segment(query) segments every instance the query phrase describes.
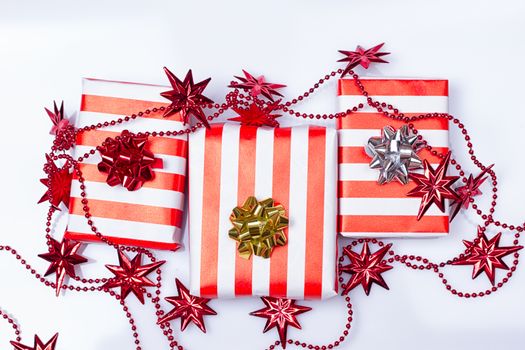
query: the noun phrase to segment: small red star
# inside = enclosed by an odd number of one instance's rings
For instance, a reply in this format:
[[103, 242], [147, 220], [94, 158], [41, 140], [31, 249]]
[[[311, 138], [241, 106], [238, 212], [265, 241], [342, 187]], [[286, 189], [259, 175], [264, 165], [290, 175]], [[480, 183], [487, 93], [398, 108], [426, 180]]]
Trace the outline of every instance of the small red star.
[[51, 206], [52, 204], [57, 210], [61, 202], [68, 208], [69, 206], [70, 194], [72, 178], [73, 174], [69, 172], [69, 169], [65, 167], [59, 169], [49, 155], [46, 153], [47, 164], [46, 162], [45, 169], [47, 174], [51, 173], [51, 177], [40, 179], [41, 183], [48, 187], [48, 189], [38, 202], [39, 203], [46, 201], [50, 201]]
[[164, 68], [165, 72], [173, 89], [160, 94], [171, 101], [171, 104], [165, 109], [164, 117], [168, 117], [172, 115], [180, 112], [184, 124], [189, 123], [189, 119], [192, 114], [194, 116], [207, 127], [209, 127], [208, 121], [203, 111], [203, 105], [214, 102], [210, 99], [201, 94], [211, 79], [211, 78], [206, 79], [196, 84], [194, 83], [191, 68], [182, 82], [174, 74], [165, 67]]
[[453, 265], [473, 265], [473, 272], [472, 277], [473, 279], [480, 275], [484, 271], [493, 286], [495, 283], [495, 273], [497, 268], [507, 270], [510, 268], [502, 261], [502, 258], [523, 248], [522, 246], [499, 247], [501, 232], [497, 234], [492, 238], [488, 240], [485, 234], [478, 225], [478, 238], [472, 242], [464, 240], [463, 242], [467, 249], [466, 255], [453, 263]]
[[343, 254], [349, 258], [350, 264], [341, 267], [341, 271], [348, 273], [352, 275], [349, 281], [346, 285], [342, 294], [345, 295], [351, 290], [361, 284], [366, 294], [368, 296], [373, 283], [375, 283], [386, 289], [390, 289], [380, 274], [394, 268], [383, 261], [384, 257], [389, 250], [392, 244], [388, 244], [375, 252], [372, 255], [369, 250], [368, 243], [364, 242], [360, 255], [352, 250], [350, 246], [344, 247]]
[[10, 342], [12, 346], [14, 346], [15, 350], [54, 350], [55, 348], [58, 336], [58, 332], [45, 344], [43, 343], [37, 335], [35, 335], [33, 347], [21, 344], [21, 343], [13, 341]]
[[341, 53], [347, 56], [343, 58], [337, 62], [348, 62], [348, 63], [341, 76], [343, 77], [351, 71], [354, 68], [360, 65], [367, 70], [372, 62], [379, 63], [389, 63], [380, 57], [391, 54], [387, 52], [378, 52], [384, 44], [384, 42], [369, 49], [365, 49], [358, 45], [355, 51], [349, 51], [339, 50], [340, 54]]
[[141, 253], [136, 254], [134, 258], [130, 261], [126, 255], [119, 249], [119, 266], [113, 265], [105, 265], [116, 277], [109, 280], [103, 285], [103, 288], [110, 288], [121, 287], [121, 300], [125, 299], [132, 291], [142, 304], [144, 304], [143, 287], [155, 286], [155, 283], [150, 280], [146, 276], [162, 265], [166, 261], [160, 261], [145, 265], [141, 265], [142, 255]]
[[176, 307], [158, 320], [158, 324], [162, 324], [170, 321], [176, 318], [181, 318], [181, 331], [184, 331], [190, 322], [190, 321], [197, 325], [205, 334], [206, 330], [204, 323], [204, 315], [216, 315], [217, 313], [206, 304], [211, 300], [209, 299], [198, 297], [191, 295], [186, 287], [176, 278], [176, 284], [178, 293], [178, 297], [168, 297], [164, 299]]
[[296, 317], [298, 315], [311, 310], [311, 308], [295, 304], [295, 300], [283, 298], [267, 297], [261, 297], [261, 299], [267, 307], [250, 313], [250, 315], [265, 318], [267, 319], [263, 333], [275, 327], [277, 327], [281, 344], [284, 349], [286, 347], [287, 331], [287, 326], [292, 326], [301, 330], [301, 327]]
[[82, 244], [65, 238], [60, 243], [51, 237], [51, 245], [48, 253], [38, 254], [39, 257], [51, 263], [46, 272], [45, 277], [56, 272], [56, 296], [58, 296], [62, 287], [66, 274], [72, 277], [76, 277], [75, 269], [74, 265], [75, 265], [87, 262], [87, 259], [76, 253]]
[[258, 127], [263, 126], [278, 127], [279, 123], [275, 120], [282, 115], [278, 114], [272, 114], [273, 111], [277, 106], [280, 101], [278, 101], [271, 104], [264, 108], [261, 108], [258, 104], [254, 103], [251, 104], [248, 109], [234, 108], [234, 110], [239, 116], [232, 118], [230, 118], [227, 120], [240, 122], [241, 124], [250, 126], [254, 126]]
[[457, 176], [446, 176], [451, 154], [450, 151], [445, 158], [441, 162], [435, 170], [425, 158], [423, 165], [424, 167], [423, 174], [411, 173], [409, 174], [409, 178], [416, 182], [416, 187], [406, 194], [407, 196], [416, 197], [422, 197], [422, 198], [417, 218], [419, 221], [432, 204], [436, 204], [441, 211], [445, 213], [445, 199], [459, 200], [460, 198], [456, 192], [452, 188], [452, 184], [460, 178]]
[[483, 193], [478, 189], [484, 182], [488, 177], [484, 175], [493, 167], [493, 164], [487, 167], [477, 176], [475, 178], [470, 174], [465, 185], [457, 187], [456, 190], [460, 198], [451, 202], [452, 211], [450, 220], [451, 222], [459, 212], [461, 208], [468, 209], [470, 204], [470, 199], [475, 196], [481, 195]]
[[234, 77], [242, 83], [237, 83], [235, 82], [228, 86], [231, 88], [240, 88], [249, 91], [250, 95], [255, 96], [261, 94], [273, 102], [273, 95], [280, 96], [284, 96], [276, 90], [278, 89], [286, 87], [286, 85], [270, 83], [266, 82], [265, 77], [263, 76], [255, 77], [243, 69], [244, 77], [236, 76]]
[[65, 117], [64, 113], [63, 100], [62, 102], [59, 109], [55, 101], [53, 101], [54, 105], [53, 112], [50, 110], [46, 108], [44, 109], [47, 113], [53, 124], [53, 125], [50, 131], [50, 134], [56, 135], [58, 131], [65, 129], [69, 124], [69, 122]]

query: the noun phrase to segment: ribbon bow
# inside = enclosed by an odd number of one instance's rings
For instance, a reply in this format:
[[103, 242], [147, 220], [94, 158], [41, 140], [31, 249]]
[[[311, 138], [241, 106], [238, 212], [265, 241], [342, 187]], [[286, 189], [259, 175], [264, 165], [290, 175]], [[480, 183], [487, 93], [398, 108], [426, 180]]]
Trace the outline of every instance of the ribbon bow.
[[229, 237], [239, 242], [238, 251], [240, 256], [245, 259], [249, 259], [252, 254], [265, 258], [269, 258], [274, 247], [277, 246], [284, 246], [287, 242], [286, 236], [284, 230], [288, 225], [288, 218], [285, 216], [286, 212], [282, 205], [274, 205], [274, 200], [271, 198], [261, 201], [257, 201], [256, 197], [250, 196], [241, 207], [235, 207], [230, 216], [230, 220], [234, 227], [228, 231]]
[[145, 149], [148, 136], [139, 136], [129, 132], [128, 130], [124, 130], [121, 135], [114, 138], [107, 138], [103, 146], [99, 148], [102, 160], [98, 165], [99, 172], [108, 173], [106, 181], [108, 185], [113, 186], [120, 184], [125, 187], [128, 191], [134, 191], [140, 189], [145, 181], [153, 180], [154, 175], [152, 168], [155, 159], [153, 153]]

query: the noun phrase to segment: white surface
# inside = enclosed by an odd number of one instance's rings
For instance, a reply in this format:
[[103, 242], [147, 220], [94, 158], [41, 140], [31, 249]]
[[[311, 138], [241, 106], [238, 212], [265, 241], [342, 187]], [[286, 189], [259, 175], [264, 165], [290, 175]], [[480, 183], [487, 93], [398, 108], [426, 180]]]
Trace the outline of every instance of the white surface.
[[[43, 228], [46, 207], [35, 205], [45, 188], [38, 182], [45, 151], [52, 141], [47, 134], [50, 124], [43, 110], [54, 99], [65, 99], [68, 115], [78, 110], [81, 76], [162, 84], [166, 82], [161, 66], [167, 65], [179, 76], [191, 67], [197, 80], [214, 77], [207, 91], [210, 97], [220, 101], [233, 74], [240, 75], [242, 67], [253, 73], [264, 73], [271, 82], [287, 83], [286, 96], [293, 98], [330, 70], [339, 67], [337, 49], [352, 49], [358, 44], [369, 46], [385, 40], [390, 65], [375, 65], [370, 75], [449, 78], [450, 82], [450, 110], [466, 123], [481, 160], [495, 163], [500, 182], [498, 217], [515, 223], [523, 220], [524, 165], [516, 162], [516, 141], [525, 131], [523, 112], [506, 101], [522, 102], [524, 74], [523, 63], [524, 3], [519, 1], [415, 1], [266, 1], [258, 3], [239, 1], [112, 1], [71, 2], [67, 1], [0, 1], [0, 102], [2, 126], [1, 149], [7, 153], [0, 174], [1, 193], [0, 212], [1, 241], [17, 248], [40, 272], [48, 265], [35, 255], [44, 251]], [[511, 282], [495, 295], [479, 300], [463, 300], [451, 296], [431, 272], [416, 272], [398, 266], [384, 275], [391, 291], [374, 286], [368, 298], [358, 289], [351, 293], [355, 318], [345, 349], [490, 349], [504, 345], [507, 350], [522, 349], [525, 341], [525, 274], [521, 264]], [[11, 256], [0, 254], [0, 307], [16, 316], [22, 328], [24, 342], [30, 344], [35, 331], [46, 339], [56, 331], [60, 332], [57, 350], [133, 349], [133, 343], [128, 324], [118, 303], [104, 295], [69, 293], [56, 300], [52, 291], [34, 280]], [[219, 316], [205, 318], [208, 332], [205, 336], [192, 326], [176, 338], [190, 349], [241, 349], [261, 349], [277, 338], [275, 329], [261, 335], [265, 320], [247, 315], [262, 305], [258, 300], [211, 301]], [[289, 328], [288, 336], [324, 344], [339, 335], [345, 316], [341, 297], [322, 302], [303, 302], [315, 310], [299, 317], [303, 331]], [[421, 254], [442, 260], [461, 252], [461, 239], [471, 239], [476, 232], [472, 213], [461, 214], [452, 226], [452, 236], [426, 240], [394, 240], [397, 252]], [[130, 297], [131, 309], [137, 320], [144, 349], [162, 349], [167, 344], [154, 324], [153, 307], [139, 305]], [[83, 276], [110, 275], [103, 265], [116, 263], [117, 255], [105, 246], [91, 245], [83, 252], [91, 261], [81, 267]], [[187, 280], [187, 256], [183, 253], [161, 255], [170, 260], [165, 269], [164, 296], [173, 295], [175, 275]], [[470, 281], [471, 267], [450, 268], [450, 281], [471, 291], [490, 287], [485, 275]], [[333, 111], [336, 105], [335, 84], [325, 88], [300, 110]], [[5, 349], [12, 333], [5, 323], [0, 324], [0, 344]], [[452, 132], [452, 143], [456, 150], [464, 150], [459, 133]], [[507, 232], [502, 244], [511, 242]]]

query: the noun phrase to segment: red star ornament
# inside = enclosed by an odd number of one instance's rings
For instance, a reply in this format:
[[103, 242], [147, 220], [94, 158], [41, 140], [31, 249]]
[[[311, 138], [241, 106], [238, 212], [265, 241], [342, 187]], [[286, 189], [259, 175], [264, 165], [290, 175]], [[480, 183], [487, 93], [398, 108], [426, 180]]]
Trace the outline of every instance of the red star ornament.
[[51, 205], [58, 209], [60, 203], [64, 203], [67, 209], [69, 206], [70, 194], [72, 178], [73, 174], [69, 172], [69, 169], [65, 167], [59, 169], [49, 155], [47, 153], [46, 156], [47, 162], [45, 168], [47, 174], [51, 173], [50, 177], [41, 179], [40, 182], [45, 185], [48, 189], [38, 202], [41, 203], [45, 201], [49, 201]]
[[206, 79], [198, 83], [194, 84], [191, 68], [187, 73], [183, 81], [179, 79], [170, 71], [165, 66], [164, 68], [165, 72], [173, 89], [168, 91], [162, 92], [161, 95], [171, 101], [171, 103], [166, 109], [163, 116], [167, 117], [180, 112], [184, 124], [189, 123], [189, 119], [192, 114], [194, 116], [207, 127], [209, 127], [208, 121], [204, 113], [203, 108], [203, 104], [213, 103], [213, 101], [202, 94], [211, 78]]
[[295, 300], [282, 298], [268, 297], [261, 297], [261, 299], [267, 307], [250, 313], [250, 315], [265, 318], [267, 319], [263, 334], [272, 328], [276, 327], [278, 331], [281, 344], [284, 349], [286, 347], [287, 331], [288, 325], [300, 329], [301, 327], [296, 317], [298, 315], [311, 310], [311, 308], [295, 304]]
[[13, 345], [15, 350], [53, 350], [55, 349], [58, 336], [57, 332], [48, 342], [44, 344], [36, 334], [34, 340], [34, 344], [32, 347], [13, 341], [9, 342]]
[[375, 283], [388, 290], [389, 288], [381, 275], [382, 273], [394, 268], [383, 261], [384, 257], [390, 249], [393, 244], [388, 244], [371, 254], [367, 243], [365, 242], [363, 245], [360, 255], [353, 251], [352, 252], [351, 246], [344, 247], [343, 254], [349, 258], [350, 262], [349, 264], [341, 267], [341, 271], [352, 275], [345, 287], [342, 294], [345, 295], [351, 290], [361, 284], [366, 294], [369, 295], [372, 284]]
[[339, 52], [346, 56], [337, 62], [348, 62], [341, 76], [342, 78], [354, 68], [360, 65], [367, 70], [372, 62], [379, 63], [389, 63], [380, 57], [391, 54], [387, 52], [378, 52], [384, 44], [384, 42], [369, 49], [365, 49], [358, 45], [355, 51], [349, 51], [339, 50]]
[[53, 111], [49, 110], [50, 109], [45, 108], [45, 110], [51, 120], [53, 124], [53, 125], [50, 131], [50, 134], [55, 135], [60, 131], [64, 129], [69, 125], [69, 121], [65, 118], [64, 112], [63, 101], [62, 102], [59, 109], [55, 101], [53, 101], [54, 106]]
[[234, 108], [234, 110], [238, 115], [238, 116], [227, 120], [239, 122], [244, 125], [260, 127], [261, 126], [279, 127], [279, 122], [276, 121], [276, 118], [280, 117], [280, 114], [272, 114], [273, 111], [277, 106], [280, 101], [278, 101], [271, 104], [264, 108], [261, 108], [258, 104], [254, 103], [251, 104], [248, 109]]
[[177, 318], [181, 318], [181, 331], [184, 331], [190, 322], [192, 322], [199, 327], [202, 332], [206, 333], [206, 330], [204, 322], [204, 315], [216, 315], [217, 313], [206, 304], [211, 300], [204, 298], [194, 296], [190, 294], [188, 289], [184, 286], [180, 280], [176, 279], [176, 283], [178, 295], [177, 297], [167, 297], [164, 299], [176, 307], [159, 319], [158, 324], [162, 324]]
[[56, 272], [56, 296], [58, 296], [62, 287], [66, 274], [72, 277], [76, 277], [75, 269], [74, 265], [75, 265], [87, 262], [87, 259], [76, 253], [82, 244], [65, 238], [60, 243], [51, 237], [51, 245], [48, 253], [38, 254], [39, 257], [51, 263], [46, 272], [45, 277]]
[[475, 178], [470, 174], [465, 185], [457, 187], [456, 190], [460, 198], [458, 200], [454, 200], [451, 204], [452, 209], [450, 221], [452, 221], [459, 212], [461, 208], [468, 209], [470, 204], [470, 199], [475, 196], [481, 195], [483, 193], [478, 189], [484, 182], [487, 178], [486, 173], [492, 168], [494, 164], [487, 167], [477, 176]]
[[455, 265], [473, 265], [473, 271], [472, 278], [474, 279], [479, 276], [484, 271], [493, 286], [495, 283], [495, 277], [496, 269], [508, 270], [509, 268], [502, 259], [503, 257], [513, 253], [523, 248], [522, 246], [499, 247], [501, 232], [497, 234], [489, 240], [478, 225], [478, 239], [471, 242], [464, 240], [463, 243], [467, 248], [467, 252], [464, 257], [459, 259], [452, 264]]
[[143, 288], [146, 287], [155, 286], [155, 283], [146, 277], [146, 276], [154, 271], [166, 261], [160, 261], [145, 265], [141, 265], [142, 257], [142, 253], [136, 254], [134, 258], [130, 261], [126, 255], [119, 249], [119, 265], [105, 265], [116, 277], [109, 280], [103, 285], [103, 288], [112, 288], [121, 287], [121, 298], [124, 299], [132, 292], [143, 305], [144, 303]]
[[282, 97], [283, 95], [276, 90], [286, 87], [287, 85], [270, 83], [266, 82], [265, 77], [263, 76], [255, 77], [243, 69], [244, 77], [236, 76], [234, 77], [240, 81], [240, 83], [233, 83], [227, 87], [234, 88], [240, 88], [245, 90], [249, 92], [251, 96], [257, 96], [261, 94], [273, 102], [273, 95]]
[[410, 173], [408, 177], [416, 183], [416, 187], [406, 194], [407, 196], [414, 197], [422, 197], [422, 199], [417, 218], [419, 221], [432, 204], [436, 204], [441, 211], [445, 213], [445, 199], [459, 200], [460, 198], [458, 194], [452, 189], [452, 184], [458, 180], [459, 176], [446, 176], [446, 174], [449, 164], [451, 153], [449, 152], [445, 158], [441, 162], [435, 170], [425, 158], [422, 166], [424, 167], [423, 174]]

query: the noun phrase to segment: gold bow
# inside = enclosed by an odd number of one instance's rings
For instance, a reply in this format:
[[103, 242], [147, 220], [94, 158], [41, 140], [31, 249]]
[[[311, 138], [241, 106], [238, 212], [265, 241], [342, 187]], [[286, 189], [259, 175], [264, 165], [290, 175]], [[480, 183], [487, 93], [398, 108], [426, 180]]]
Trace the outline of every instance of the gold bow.
[[286, 236], [284, 230], [288, 225], [288, 219], [284, 207], [281, 205], [274, 206], [274, 200], [271, 198], [261, 201], [250, 195], [241, 207], [235, 207], [230, 216], [230, 220], [234, 227], [228, 231], [229, 237], [239, 242], [238, 251], [240, 256], [245, 259], [249, 259], [252, 254], [265, 258], [269, 258], [274, 247], [277, 246], [284, 246], [287, 242]]

